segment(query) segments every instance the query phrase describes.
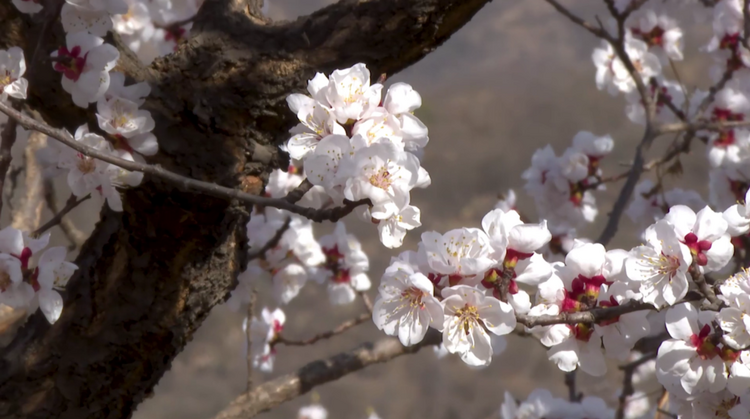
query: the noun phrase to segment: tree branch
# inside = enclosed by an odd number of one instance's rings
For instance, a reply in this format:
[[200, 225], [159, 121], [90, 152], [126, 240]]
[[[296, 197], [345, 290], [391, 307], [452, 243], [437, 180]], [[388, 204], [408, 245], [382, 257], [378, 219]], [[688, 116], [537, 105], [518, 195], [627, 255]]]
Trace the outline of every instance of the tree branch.
[[434, 330], [430, 330], [423, 341], [415, 345], [408, 347], [403, 347], [397, 339], [391, 338], [383, 339], [374, 343], [367, 343], [351, 351], [341, 353], [325, 360], [320, 360], [309, 363], [297, 371], [265, 383], [257, 387], [252, 391], [238, 397], [225, 409], [213, 418], [216, 419], [248, 419], [283, 403], [306, 393], [315, 387], [338, 379], [344, 376], [375, 364], [386, 362], [403, 355], [415, 353], [426, 346], [435, 345], [441, 343], [441, 334]]
[[71, 194], [67, 201], [65, 206], [46, 223], [31, 233], [31, 237], [39, 237], [48, 230], [57, 225], [61, 222], [64, 216], [74, 209], [83, 202], [89, 199], [92, 195], [88, 194], [80, 198], [78, 198], [74, 195]]
[[[81, 231], [69, 217], [62, 217], [59, 222], [59, 226], [65, 236], [71, 243], [69, 247], [70, 249], [79, 248], [84, 244], [87, 238], [86, 234]], [[57, 203], [57, 199], [54, 186], [51, 180], [47, 179], [42, 182], [44, 199], [48, 207], [53, 214], [58, 214], [61, 210]]]
[[574, 23], [590, 32], [595, 36], [603, 39], [607, 39], [607, 33], [603, 29], [592, 24], [579, 17], [571, 12], [557, 1], [555, 0], [544, 0], [549, 4], [557, 10], [561, 14], [567, 18]]
[[349, 320], [329, 331], [321, 333], [307, 339], [294, 341], [287, 339], [280, 335], [270, 343], [272, 347], [279, 344], [290, 346], [305, 346], [314, 344], [320, 340], [327, 339], [342, 333], [373, 318], [370, 313], [365, 313], [357, 317]]
[[[122, 159], [77, 142], [71, 134], [64, 130], [53, 128], [46, 124], [31, 118], [14, 109], [6, 103], [0, 101], [0, 112], [4, 113], [9, 116], [9, 121], [17, 122], [28, 129], [40, 132], [87, 156], [95, 158], [125, 169], [151, 175], [179, 187], [212, 196], [229, 200], [236, 199], [247, 205], [259, 205], [278, 208], [303, 216], [317, 222], [321, 222], [326, 220], [335, 222], [352, 212], [357, 206], [369, 204], [369, 198], [353, 202], [347, 200], [343, 206], [320, 210], [296, 205], [286, 198], [270, 198], [250, 194], [237, 189], [228, 188], [217, 184], [193, 179], [174, 173], [160, 167], [129, 160]], [[2, 160], [0, 156], [0, 171]]]

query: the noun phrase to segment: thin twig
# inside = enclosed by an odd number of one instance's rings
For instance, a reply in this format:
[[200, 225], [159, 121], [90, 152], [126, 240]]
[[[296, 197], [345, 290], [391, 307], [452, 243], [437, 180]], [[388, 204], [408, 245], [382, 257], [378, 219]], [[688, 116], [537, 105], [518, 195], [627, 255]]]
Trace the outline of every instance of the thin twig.
[[[86, 234], [81, 231], [69, 217], [62, 217], [59, 222], [59, 226], [63, 233], [70, 242], [69, 249], [72, 250], [81, 247], [87, 238]], [[60, 209], [57, 203], [57, 199], [53, 183], [50, 178], [43, 181], [44, 197], [44, 201], [52, 213], [56, 214], [60, 212]]]
[[633, 376], [635, 372], [640, 366], [656, 357], [657, 353], [655, 352], [643, 356], [636, 360], [628, 364], [621, 366], [620, 368], [624, 373], [622, 388], [618, 400], [618, 407], [616, 413], [616, 419], [625, 419], [625, 410], [629, 401], [630, 396], [632, 396], [635, 390], [633, 386]]
[[78, 198], [74, 195], [71, 194], [64, 207], [51, 219], [46, 223], [31, 233], [31, 237], [39, 237], [48, 230], [55, 226], [59, 224], [64, 216], [75, 208], [80, 204], [85, 201], [92, 197], [88, 194], [80, 198]]
[[0, 101], [0, 112], [4, 113], [26, 128], [44, 133], [50, 137], [87, 156], [109, 163], [127, 170], [140, 172], [153, 176], [178, 187], [199, 192], [222, 199], [230, 200], [235, 199], [247, 205], [259, 205], [282, 209], [302, 216], [317, 222], [328, 221], [337, 221], [349, 214], [358, 206], [371, 204], [369, 199], [364, 199], [353, 202], [345, 200], [344, 205], [328, 209], [318, 209], [299, 206], [284, 198], [271, 198], [254, 195], [235, 189], [186, 177], [167, 170], [159, 166], [150, 165], [118, 158], [77, 142], [71, 134], [64, 130], [53, 128], [45, 123], [33, 119], [12, 108], [7, 104]]
[[[44, 22], [38, 36], [37, 42], [33, 51], [31, 58], [27, 65], [31, 71], [41, 71], [41, 66], [36, 65], [41, 52], [44, 42], [48, 41], [50, 29], [60, 16], [61, 10], [66, 1], [62, 0], [49, 0], [45, 2], [43, 16]], [[40, 69], [36, 70], [38, 66]]]
[[296, 188], [288, 193], [285, 198], [289, 203], [295, 204], [304, 197], [305, 194], [311, 190], [314, 186], [306, 177]]
[[590, 23], [575, 15], [557, 1], [555, 0], [544, 0], [553, 7], [560, 13], [576, 24], [587, 30], [596, 36], [600, 38], [606, 38], [606, 33], [602, 28], [597, 27]]
[[285, 221], [283, 225], [277, 230], [273, 237], [260, 248], [249, 253], [249, 257], [248, 261], [261, 257], [269, 250], [277, 246], [283, 235], [287, 231], [290, 226], [292, 219], [290, 216]]
[[341, 324], [332, 330], [318, 334], [312, 337], [302, 340], [298, 340], [296, 341], [287, 339], [281, 336], [279, 336], [271, 342], [272, 346], [278, 344], [283, 344], [289, 346], [304, 346], [311, 345], [323, 339], [329, 339], [373, 318], [370, 313], [365, 313], [353, 319], [351, 319]]

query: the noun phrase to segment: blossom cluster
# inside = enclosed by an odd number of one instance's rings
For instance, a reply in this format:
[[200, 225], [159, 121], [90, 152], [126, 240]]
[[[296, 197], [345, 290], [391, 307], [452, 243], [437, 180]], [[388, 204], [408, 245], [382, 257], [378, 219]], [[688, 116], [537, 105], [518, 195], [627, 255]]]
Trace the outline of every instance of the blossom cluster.
[[[156, 124], [149, 111], [140, 108], [151, 91], [149, 85], [144, 82], [127, 85], [125, 74], [112, 71], [119, 58], [119, 51], [102, 38], [112, 27], [112, 16], [117, 15], [130, 20], [130, 10], [146, 5], [138, 2], [127, 3], [123, 0], [98, 1], [88, 0], [70, 0], [63, 4], [61, 13], [63, 26], [66, 32], [65, 44], [51, 53], [54, 70], [62, 74], [61, 82], [64, 90], [69, 93], [77, 106], [84, 108], [95, 102], [99, 133], [90, 131], [87, 125], [80, 126], [75, 132], [75, 141], [117, 158], [145, 163], [143, 157], [158, 153], [158, 142], [152, 131]], [[69, 186], [74, 196], [81, 197], [95, 191], [101, 193], [112, 210], [122, 211], [122, 204], [117, 187], [139, 186], [143, 176], [89, 157], [57, 142], [49, 142], [48, 146], [39, 152], [39, 159], [47, 168], [46, 175], [66, 174]], [[10, 97], [26, 99], [27, 81], [22, 77], [26, 68], [23, 52], [19, 47], [0, 52], [0, 71], [4, 75], [0, 82], [4, 89], [0, 101]], [[194, 9], [182, 7], [184, 2], [157, 1], [148, 3], [155, 8], [151, 12], [165, 22], [197, 12], [197, 4]], [[42, 6], [32, 1], [14, 0], [14, 4], [24, 13], [37, 13]]]
[[308, 82], [308, 95], [292, 94], [287, 99], [290, 109], [297, 114], [300, 124], [291, 131], [295, 134], [283, 148], [304, 167], [304, 174], [311, 183], [322, 188], [336, 206], [346, 201], [370, 200], [368, 205], [354, 210], [362, 220], [377, 224], [381, 242], [388, 248], [400, 247], [407, 231], [420, 226], [421, 211], [410, 203], [410, 190], [427, 187], [431, 182], [428, 172], [421, 166], [420, 157], [428, 141], [428, 129], [413, 113], [421, 104], [421, 97], [409, 84], [394, 82], [382, 99], [383, 84], [377, 83], [371, 84], [370, 73], [364, 64], [357, 64], [350, 68], [335, 71], [328, 77], [320, 73]]
[[561, 156], [557, 156], [551, 146], [537, 150], [532, 157], [531, 167], [524, 172], [522, 176], [526, 181], [524, 188], [529, 195], [534, 198], [539, 217], [547, 220], [554, 236], [574, 235], [575, 229], [593, 221], [598, 213], [595, 197], [591, 191], [604, 189], [601, 170], [599, 166], [601, 159], [610, 153], [614, 146], [614, 141], [609, 135], [597, 136], [587, 131], [581, 131], [574, 136], [572, 145]]
[[0, 303], [16, 309], [25, 309], [29, 314], [40, 309], [50, 323], [57, 321], [62, 313], [63, 305], [63, 299], [58, 291], [63, 289], [72, 275], [78, 268], [75, 264], [66, 261], [67, 251], [65, 247], [48, 247], [50, 237], [49, 233], [36, 237], [9, 226], [0, 231]]
[[[64, 31], [68, 34], [83, 32], [102, 38], [109, 32], [116, 32], [123, 41], [137, 56], [144, 64], [150, 64], [155, 58], [166, 55], [176, 50], [179, 44], [188, 37], [192, 24], [190, 20], [198, 11], [204, 0], [66, 0], [61, 9], [60, 16]], [[17, 9], [23, 13], [34, 14], [43, 10], [42, 4], [36, 0], [11, 0]]]
[[[239, 283], [228, 301], [231, 308], [238, 309], [241, 304], [249, 303], [253, 286], [259, 281], [266, 281], [273, 284], [273, 294], [278, 304], [287, 304], [296, 297], [309, 279], [326, 286], [332, 305], [350, 304], [359, 292], [369, 289], [371, 285], [367, 272], [369, 268], [369, 260], [356, 236], [347, 233], [344, 222], [337, 223], [331, 234], [315, 238], [312, 221], [284, 210], [267, 207], [254, 209], [247, 225], [250, 252], [263, 251], [249, 263], [247, 268], [238, 278]], [[265, 193], [271, 197], [285, 196], [304, 180], [293, 166], [286, 172], [279, 170], [272, 172]], [[318, 208], [326, 195], [320, 188], [313, 188], [300, 200], [300, 205]], [[278, 240], [273, 239], [280, 232]]]

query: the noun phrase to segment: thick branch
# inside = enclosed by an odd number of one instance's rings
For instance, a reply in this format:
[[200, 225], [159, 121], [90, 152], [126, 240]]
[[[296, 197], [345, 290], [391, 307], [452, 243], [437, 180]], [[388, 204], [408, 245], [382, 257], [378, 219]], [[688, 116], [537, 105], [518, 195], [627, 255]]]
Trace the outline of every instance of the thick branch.
[[387, 338], [374, 343], [368, 343], [352, 351], [341, 353], [325, 360], [321, 360], [310, 363], [295, 372], [275, 379], [257, 387], [252, 391], [237, 398], [224, 410], [214, 417], [214, 419], [247, 419], [306, 393], [315, 387], [335, 380], [374, 364], [386, 362], [402, 355], [415, 353], [425, 346], [435, 345], [441, 343], [441, 334], [432, 329], [421, 343], [408, 347], [402, 346], [398, 340], [393, 338]]

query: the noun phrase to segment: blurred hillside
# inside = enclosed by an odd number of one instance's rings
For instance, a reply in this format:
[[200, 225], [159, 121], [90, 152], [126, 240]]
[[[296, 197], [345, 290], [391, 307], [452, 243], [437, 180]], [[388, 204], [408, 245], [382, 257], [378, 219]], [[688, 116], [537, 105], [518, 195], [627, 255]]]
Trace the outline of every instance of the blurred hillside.
[[[431, 130], [424, 165], [432, 176], [432, 187], [414, 192], [412, 197], [423, 212], [423, 228], [409, 233], [402, 250], [415, 248], [422, 230], [444, 231], [461, 226], [479, 226], [482, 216], [492, 208], [499, 194], [513, 187], [518, 193], [520, 210], [533, 216], [533, 204], [523, 192], [521, 174], [536, 149], [550, 143], [560, 154], [579, 130], [612, 135], [616, 142], [615, 152], [602, 163], [606, 175], [621, 172], [632, 157], [634, 146], [640, 141], [641, 129], [626, 120], [623, 97], [614, 98], [596, 89], [591, 53], [600, 42], [562, 17], [542, 1], [495, 0], [443, 46], [417, 64], [388, 80], [408, 82], [421, 93], [424, 105], [417, 114]], [[368, 369], [317, 389], [321, 401], [329, 410], [331, 419], [366, 418], [365, 408], [372, 407], [385, 419], [430, 418], [484, 419], [496, 414], [506, 390], [521, 398], [536, 387], [546, 386], [559, 395], [565, 394], [561, 372], [545, 358], [545, 349], [534, 340], [511, 337], [507, 351], [484, 370], [473, 371], [453, 356], [438, 362], [431, 349]], [[246, 373], [242, 350], [242, 315], [218, 306], [157, 387], [154, 396], [139, 407], [135, 419], [179, 418], [184, 419], [209, 419], [245, 389]], [[364, 310], [358, 302], [347, 307], [330, 307], [324, 289], [311, 282], [286, 310], [288, 321], [284, 334], [292, 340], [330, 329]], [[292, 371], [306, 363], [384, 336], [368, 323], [352, 331], [309, 348], [279, 347], [276, 371], [267, 377], [255, 372], [256, 382]], [[705, 84], [707, 63], [696, 51], [707, 42], [708, 27], [695, 27], [695, 34], [686, 38], [686, 56], [699, 59], [677, 64], [681, 77], [689, 86]], [[347, 226], [360, 237], [371, 259], [371, 277], [375, 286], [390, 257], [397, 254], [379, 244], [373, 227], [351, 219]], [[331, 1], [317, 0], [270, 0], [269, 13], [274, 20], [289, 19], [312, 12]], [[615, 370], [610, 383], [580, 374], [580, 390], [612, 400], [620, 379]], [[683, 162], [687, 173], [681, 182], [705, 192], [706, 172], [693, 170], [703, 164], [702, 148]], [[619, 188], [618, 184], [597, 195], [601, 213], [596, 223], [580, 234], [595, 237]], [[296, 418], [297, 409], [311, 400], [308, 395], [261, 416], [265, 419]], [[595, 14], [607, 15], [599, 1], [581, 0], [564, 2], [593, 22]], [[625, 218], [616, 245], [631, 246], [638, 241]], [[261, 290], [259, 306], [274, 304], [266, 290]], [[682, 16], [685, 27], [694, 27], [691, 16]], [[656, 155], [665, 144], [656, 144], [652, 153]]]

